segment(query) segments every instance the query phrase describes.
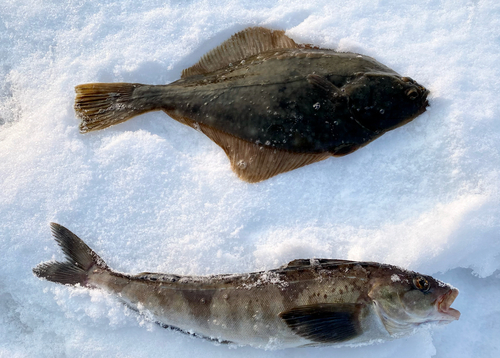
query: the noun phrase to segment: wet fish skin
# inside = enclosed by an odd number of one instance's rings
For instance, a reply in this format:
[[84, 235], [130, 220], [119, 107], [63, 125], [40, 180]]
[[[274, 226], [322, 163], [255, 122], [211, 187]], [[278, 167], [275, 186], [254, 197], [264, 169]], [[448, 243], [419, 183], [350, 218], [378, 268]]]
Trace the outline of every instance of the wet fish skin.
[[449, 307], [458, 294], [458, 290], [431, 277], [384, 264], [325, 259], [295, 260], [284, 266], [274, 270], [244, 274], [216, 275], [200, 277], [155, 273], [125, 274], [111, 270], [100, 257], [80, 239], [66, 228], [53, 223], [52, 228], [54, 236], [66, 255], [67, 262], [48, 262], [40, 264], [33, 270], [36, 276], [59, 283], [103, 289], [114, 294], [122, 301], [164, 325], [174, 327], [183, 331], [219, 341], [270, 349], [294, 347], [301, 346], [359, 344], [382, 340], [389, 340], [413, 332], [415, 328], [424, 323], [448, 323], [459, 318], [460, 313]]
[[[333, 156], [342, 156], [353, 152], [379, 137], [386, 132], [407, 123], [426, 110], [429, 91], [408, 77], [404, 77], [370, 57], [354, 53], [343, 53], [296, 44], [281, 32], [260, 28], [250, 28], [237, 34], [217, 48], [208, 53], [199, 63], [186, 70], [181, 79], [167, 85], [156, 86], [136, 84], [84, 84], [76, 87], [75, 111], [81, 120], [80, 129], [82, 133], [105, 128], [149, 111], [162, 110], [173, 118], [202, 132], [224, 149], [230, 160], [234, 171], [244, 180], [254, 182]], [[280, 49], [270, 40], [274, 35], [281, 39]], [[209, 69], [197, 70], [201, 65], [207, 65]], [[239, 61], [229, 63], [231, 56]], [[237, 56], [246, 52], [245, 58]], [[236, 165], [243, 162], [243, 167]]]
[[[150, 108], [161, 109], [188, 125], [203, 124], [220, 129], [246, 141], [284, 150], [308, 153], [329, 152], [333, 155], [347, 144], [354, 144], [358, 148], [377, 138], [385, 132], [406, 123], [425, 110], [427, 90], [415, 83], [403, 81], [401, 76], [369, 57], [351, 53], [340, 53], [330, 50], [308, 49], [292, 49], [285, 52], [271, 52], [252, 57], [242, 65], [235, 65], [208, 75], [199, 75], [176, 81], [168, 85], [155, 86], [136, 84], [130, 106], [136, 108]], [[307, 79], [313, 73], [340, 91], [338, 96]], [[405, 92], [415, 88], [420, 98], [416, 100], [409, 99]], [[298, 55], [318, 55], [311, 58]], [[286, 58], [278, 59], [286, 54]]]
[[[285, 51], [264, 53], [249, 59], [242, 65], [234, 65], [211, 74], [190, 77], [176, 81], [164, 87], [165, 96], [160, 107], [168, 109], [167, 113], [218, 128], [249, 142], [289, 151], [307, 153], [329, 152], [334, 155], [348, 144], [353, 145], [357, 149], [374, 140], [387, 131], [403, 125], [426, 110], [428, 90], [411, 80], [403, 77], [370, 57], [352, 53], [344, 53], [323, 49], [289, 49]], [[321, 79], [322, 83], [310, 80], [311, 74]], [[406, 92], [414, 90], [416, 98], [409, 98]]]

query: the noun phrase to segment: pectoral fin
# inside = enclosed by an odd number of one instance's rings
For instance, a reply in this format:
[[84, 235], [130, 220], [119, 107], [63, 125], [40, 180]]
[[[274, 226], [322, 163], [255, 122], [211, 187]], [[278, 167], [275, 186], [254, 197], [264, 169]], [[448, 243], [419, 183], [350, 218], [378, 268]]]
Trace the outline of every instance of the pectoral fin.
[[332, 83], [322, 76], [314, 74], [309, 74], [307, 77], [307, 81], [314, 86], [328, 93], [330, 96], [335, 97], [341, 96], [342, 94], [341, 90]]
[[335, 304], [325, 303], [296, 307], [280, 313], [279, 316], [285, 321], [289, 328], [297, 334], [302, 337], [318, 343], [337, 343], [346, 341], [354, 338], [360, 334], [361, 330], [358, 319], [361, 305], [357, 304]]

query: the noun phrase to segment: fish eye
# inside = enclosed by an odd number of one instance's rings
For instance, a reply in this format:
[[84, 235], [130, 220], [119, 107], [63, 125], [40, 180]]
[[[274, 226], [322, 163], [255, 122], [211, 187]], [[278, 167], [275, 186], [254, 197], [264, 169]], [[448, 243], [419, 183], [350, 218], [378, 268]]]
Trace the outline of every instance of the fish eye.
[[430, 288], [430, 285], [427, 279], [421, 276], [418, 276], [413, 279], [414, 287], [423, 292], [427, 292]]
[[412, 88], [410, 89], [406, 92], [406, 95], [412, 100], [416, 99], [417, 98], [419, 94], [418, 95], [418, 90], [416, 88]]

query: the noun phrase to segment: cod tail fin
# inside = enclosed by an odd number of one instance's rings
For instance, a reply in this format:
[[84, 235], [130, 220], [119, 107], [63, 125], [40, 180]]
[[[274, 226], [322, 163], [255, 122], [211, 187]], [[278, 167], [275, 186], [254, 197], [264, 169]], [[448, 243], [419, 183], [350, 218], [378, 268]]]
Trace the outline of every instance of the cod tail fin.
[[74, 108], [77, 116], [81, 121], [79, 128], [81, 133], [86, 133], [91, 131], [103, 129], [116, 124], [126, 121], [135, 116], [151, 111], [160, 109], [158, 106], [159, 102], [158, 97], [161, 93], [156, 86], [145, 85], [134, 83], [92, 83], [75, 86], [76, 95]]
[[110, 270], [105, 262], [77, 236], [65, 227], [55, 223], [51, 223], [51, 227], [53, 235], [66, 256], [67, 262], [49, 262], [41, 263], [33, 269], [34, 274], [38, 277], [57, 283], [74, 285], [79, 284], [83, 287], [88, 286], [88, 276], [92, 269], [98, 268], [104, 270]]

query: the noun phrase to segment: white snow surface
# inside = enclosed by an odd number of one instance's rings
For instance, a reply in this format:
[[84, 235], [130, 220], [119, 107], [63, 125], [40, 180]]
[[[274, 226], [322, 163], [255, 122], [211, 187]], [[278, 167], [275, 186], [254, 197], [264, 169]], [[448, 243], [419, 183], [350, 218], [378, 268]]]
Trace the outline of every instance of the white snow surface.
[[[0, 13], [0, 357], [321, 357], [500, 357], [500, 333], [500, 3], [496, 0], [438, 0], [410, 1], [391, 0], [329, 1], [157, 1], [105, 0], [69, 1], [1, 0]], [[411, 77], [432, 91], [427, 112], [349, 156], [329, 159], [255, 184], [242, 183], [232, 172], [224, 152], [205, 136], [157, 111], [105, 130], [81, 135], [73, 108], [75, 85], [91, 82], [131, 82], [161, 84], [179, 79], [181, 70], [195, 63], [204, 53], [249, 25], [282, 29], [297, 42], [369, 55], [405, 76]], [[460, 320], [398, 340], [356, 348], [309, 348], [269, 351], [220, 345], [162, 328], [135, 313], [104, 292], [62, 286], [37, 279], [30, 270], [41, 262], [64, 257], [50, 234], [49, 221], [63, 224], [82, 238], [116, 270], [133, 273], [145, 271], [195, 275], [246, 272], [271, 269], [297, 258], [332, 258], [384, 262], [432, 275], [461, 289], [453, 307], [463, 312]]]

